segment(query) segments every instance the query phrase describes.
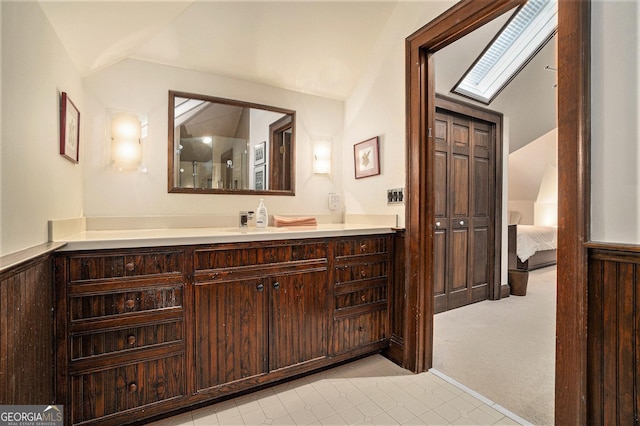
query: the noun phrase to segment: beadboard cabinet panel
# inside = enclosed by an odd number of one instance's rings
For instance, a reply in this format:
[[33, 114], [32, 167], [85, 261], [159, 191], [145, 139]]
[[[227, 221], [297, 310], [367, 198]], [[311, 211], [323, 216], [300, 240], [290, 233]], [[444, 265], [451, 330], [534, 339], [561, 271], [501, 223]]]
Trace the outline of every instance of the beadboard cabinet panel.
[[0, 404], [11, 405], [54, 404], [54, 325], [53, 316], [52, 255], [46, 254], [0, 274]]
[[589, 251], [589, 283], [588, 306], [589, 312], [588, 331], [588, 376], [587, 380], [588, 398], [588, 418], [595, 424], [637, 424], [640, 415], [640, 250], [636, 247], [611, 246], [606, 248], [602, 244], [593, 244], [594, 248]]
[[389, 305], [393, 267], [393, 238], [388, 235], [318, 238], [154, 248], [65, 252], [57, 254], [55, 279], [58, 370], [56, 388], [58, 403], [65, 404], [68, 425], [115, 425], [140, 422], [192, 406], [214, 401], [267, 384], [281, 381], [366, 354], [381, 351], [390, 344]]

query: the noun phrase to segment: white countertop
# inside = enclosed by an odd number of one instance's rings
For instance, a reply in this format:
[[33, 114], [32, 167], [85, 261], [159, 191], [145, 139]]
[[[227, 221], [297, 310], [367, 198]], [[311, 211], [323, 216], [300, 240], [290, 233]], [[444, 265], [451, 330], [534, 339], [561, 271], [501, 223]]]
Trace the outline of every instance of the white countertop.
[[148, 247], [224, 243], [295, 239], [347, 236], [381, 234], [394, 232], [394, 227], [382, 225], [368, 224], [340, 224], [321, 224], [311, 227], [297, 226], [278, 228], [269, 226], [267, 229], [230, 227], [147, 229], [106, 230], [96, 230], [84, 231], [68, 235], [55, 240], [56, 243], [67, 243], [57, 251], [91, 250], [96, 249]]

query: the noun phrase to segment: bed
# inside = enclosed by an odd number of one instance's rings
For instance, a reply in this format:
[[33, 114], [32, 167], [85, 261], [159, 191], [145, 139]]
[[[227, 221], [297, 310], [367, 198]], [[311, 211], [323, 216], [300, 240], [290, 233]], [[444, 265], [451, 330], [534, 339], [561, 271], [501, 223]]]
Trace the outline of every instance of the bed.
[[557, 228], [548, 226], [518, 225], [508, 225], [508, 268], [529, 271], [557, 264], [556, 263], [557, 233]]

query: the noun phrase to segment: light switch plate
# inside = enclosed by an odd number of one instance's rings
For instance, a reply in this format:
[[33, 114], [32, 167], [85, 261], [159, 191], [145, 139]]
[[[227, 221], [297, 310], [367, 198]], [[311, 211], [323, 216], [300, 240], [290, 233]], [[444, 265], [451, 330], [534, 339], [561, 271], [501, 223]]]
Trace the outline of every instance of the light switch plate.
[[397, 188], [393, 189], [388, 189], [387, 192], [387, 204], [404, 204], [404, 188]]
[[335, 193], [329, 193], [329, 197], [328, 201], [329, 205], [329, 209], [332, 211], [337, 211], [340, 207], [340, 195]]

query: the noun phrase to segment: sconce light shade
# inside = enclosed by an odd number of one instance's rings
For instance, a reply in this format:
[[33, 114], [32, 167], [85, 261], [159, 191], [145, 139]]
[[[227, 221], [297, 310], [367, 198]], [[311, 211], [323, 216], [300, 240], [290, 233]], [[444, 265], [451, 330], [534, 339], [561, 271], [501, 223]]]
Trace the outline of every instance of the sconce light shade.
[[136, 114], [118, 112], [112, 115], [110, 132], [111, 136], [111, 162], [120, 170], [126, 170], [137, 169], [140, 164], [142, 158], [141, 133], [141, 122]]
[[316, 174], [331, 174], [331, 146], [327, 143], [322, 144], [317, 144], [314, 148], [313, 171]]

